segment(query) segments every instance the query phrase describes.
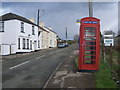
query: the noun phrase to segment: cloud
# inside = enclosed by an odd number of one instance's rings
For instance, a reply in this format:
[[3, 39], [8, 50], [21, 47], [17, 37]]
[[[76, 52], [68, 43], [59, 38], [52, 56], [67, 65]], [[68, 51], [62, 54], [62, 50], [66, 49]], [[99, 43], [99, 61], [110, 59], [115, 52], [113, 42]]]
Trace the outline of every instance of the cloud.
[[14, 11], [10, 8], [0, 8], [0, 16], [5, 14], [8, 13], [12, 12]]
[[[65, 39], [65, 28], [68, 27], [68, 37], [69, 39], [73, 39], [73, 36], [79, 32], [79, 26], [80, 25], [76, 24], [76, 20], [79, 19], [86, 17], [88, 17], [88, 3], [86, 2], [63, 2], [65, 3], [61, 2], [36, 2], [28, 3], [30, 2], [23, 3], [19, 2], [15, 3], [11, 2], [12, 3], [6, 2], [3, 4], [3, 8], [4, 9], [0, 9], [0, 11], [2, 10], [2, 12], [0, 14], [4, 14], [9, 12], [13, 12], [24, 17], [30, 18], [32, 17], [36, 17], [37, 19], [37, 10], [40, 9], [44, 9], [45, 11], [45, 15], [40, 18], [40, 20], [44, 21], [46, 26], [51, 26], [56, 33], [63, 39]], [[93, 3], [94, 16], [97, 18], [99, 18], [101, 21], [101, 31], [103, 32], [105, 30], [112, 30], [116, 32], [117, 32], [117, 22], [118, 18], [117, 17], [118, 14], [116, 13], [118, 12], [117, 1], [116, 3], [112, 2], [113, 3], [105, 2], [95, 2], [97, 3]]]
[[[96, 17], [100, 18], [101, 22], [101, 31], [103, 34], [104, 31], [113, 30], [117, 35], [118, 31], [118, 4], [113, 2], [114, 3], [104, 3], [103, 2], [104, 6], [99, 3], [95, 6], [96, 9], [94, 14], [95, 14]], [[101, 10], [100, 8], [101, 6]]]

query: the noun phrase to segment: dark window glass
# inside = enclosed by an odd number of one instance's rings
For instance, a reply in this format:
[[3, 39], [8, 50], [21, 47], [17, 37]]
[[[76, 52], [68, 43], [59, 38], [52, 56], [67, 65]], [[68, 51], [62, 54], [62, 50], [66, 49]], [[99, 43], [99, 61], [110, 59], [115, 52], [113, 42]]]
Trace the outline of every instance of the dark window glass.
[[29, 49], [29, 39], [27, 39], [27, 49]]
[[20, 38], [18, 38], [18, 49], [20, 49]]
[[2, 20], [0, 23], [0, 32], [4, 32], [4, 22]]
[[21, 22], [21, 32], [24, 33], [24, 24], [25, 23]]
[[25, 38], [23, 38], [23, 49], [25, 49]]
[[32, 26], [32, 35], [35, 35], [34, 26]]

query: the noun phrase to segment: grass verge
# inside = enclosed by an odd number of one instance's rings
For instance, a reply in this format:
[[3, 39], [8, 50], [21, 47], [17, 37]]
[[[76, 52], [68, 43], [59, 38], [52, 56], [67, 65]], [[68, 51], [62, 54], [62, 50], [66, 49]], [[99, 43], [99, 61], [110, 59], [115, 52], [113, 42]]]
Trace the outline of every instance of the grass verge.
[[103, 61], [101, 61], [100, 67], [100, 71], [96, 72], [96, 77], [95, 75], [96, 79], [96, 88], [117, 88], [117, 86], [115, 82], [116, 81], [113, 81], [112, 77], [111, 68], [107, 65], [108, 64]]
[[[117, 88], [117, 86], [115, 82], [113, 81], [112, 76], [111, 69], [108, 65], [108, 64], [103, 61], [101, 61], [100, 66], [100, 70], [95, 73], [96, 84], [96, 88]], [[76, 57], [75, 60], [75, 66], [78, 67], [78, 57]]]
[[78, 55], [75, 59], [75, 65], [78, 69]]

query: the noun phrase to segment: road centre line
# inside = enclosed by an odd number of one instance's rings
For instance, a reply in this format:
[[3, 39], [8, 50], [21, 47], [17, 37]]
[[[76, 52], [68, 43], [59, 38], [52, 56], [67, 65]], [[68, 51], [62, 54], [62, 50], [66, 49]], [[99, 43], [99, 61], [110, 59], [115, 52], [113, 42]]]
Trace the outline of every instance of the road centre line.
[[9, 69], [13, 69], [20, 66], [25, 64], [31, 61], [26, 61], [26, 62], [19, 64], [15, 66], [9, 68]]
[[38, 59], [39, 59], [45, 56], [46, 55], [42, 55], [42, 56], [35, 58]]

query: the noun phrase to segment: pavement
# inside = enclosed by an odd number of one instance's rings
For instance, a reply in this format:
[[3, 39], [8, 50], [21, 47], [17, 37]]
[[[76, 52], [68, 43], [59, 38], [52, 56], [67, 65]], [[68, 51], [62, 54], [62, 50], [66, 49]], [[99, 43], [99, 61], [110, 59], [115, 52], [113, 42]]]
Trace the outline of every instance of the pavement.
[[54, 48], [47, 50], [43, 50], [35, 52], [23, 54], [21, 55], [15, 55], [3, 56], [2, 60], [5, 60], [3, 61], [2, 62], [2, 87], [5, 88], [43, 88], [45, 84], [48, 80], [51, 75], [62, 62], [63, 62], [73, 54], [73, 50], [74, 51], [78, 49], [78, 45], [77, 44], [73, 44], [66, 48], [62, 48], [58, 49], [59, 48]]
[[74, 61], [77, 56], [78, 56], [79, 52], [80, 51], [77, 50], [73, 51], [71, 55], [60, 65], [59, 66], [56, 70], [51, 76], [44, 87], [45, 88], [95, 88], [95, 77], [94, 73], [86, 72], [78, 72], [77, 67], [76, 69], [75, 63]]

